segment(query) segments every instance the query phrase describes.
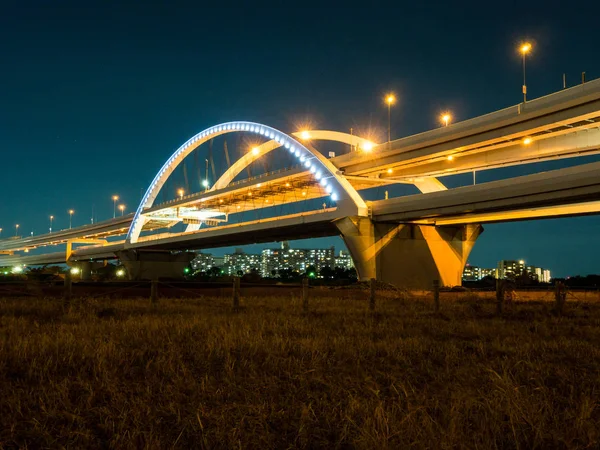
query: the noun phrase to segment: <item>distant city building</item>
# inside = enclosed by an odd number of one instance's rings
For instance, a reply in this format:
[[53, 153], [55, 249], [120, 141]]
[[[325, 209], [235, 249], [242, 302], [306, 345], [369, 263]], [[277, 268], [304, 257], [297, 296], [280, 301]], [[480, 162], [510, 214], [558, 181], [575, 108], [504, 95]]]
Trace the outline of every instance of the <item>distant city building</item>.
[[539, 267], [533, 266], [527, 266], [527, 271], [534, 280], [545, 283], [550, 283], [551, 277], [550, 270]]
[[530, 265], [528, 267], [523, 260], [516, 261], [514, 260], [503, 260], [498, 263], [497, 276], [498, 279], [516, 278], [526, 271], [533, 280], [545, 283], [549, 283], [551, 279], [551, 275], [550, 270]]
[[280, 249], [263, 249], [261, 256], [261, 274], [265, 277], [276, 275], [281, 270], [291, 270], [299, 273], [303, 273], [310, 267], [314, 267], [318, 273], [322, 268], [327, 267], [335, 268], [336, 260], [334, 247], [326, 249], [290, 249], [289, 242], [283, 241]]
[[494, 268], [483, 268], [476, 266], [471, 265], [466, 263], [463, 273], [462, 280], [465, 281], [477, 281], [483, 278], [490, 276], [495, 278], [497, 270]]
[[197, 256], [191, 261], [190, 265], [194, 271], [199, 271], [206, 272], [213, 266], [217, 265], [215, 259], [212, 254], [206, 253], [197, 253]]
[[224, 256], [214, 256], [214, 265], [217, 267], [222, 267], [224, 264]]
[[466, 264], [463, 271], [462, 278], [463, 281], [476, 281], [480, 279], [481, 278], [480, 273], [480, 268], [477, 266], [473, 266], [469, 264]]
[[236, 275], [240, 272], [247, 273], [256, 270], [264, 277], [278, 276], [280, 270], [289, 270], [304, 274], [312, 266], [317, 273], [326, 267], [334, 268], [339, 267], [347, 270], [354, 268], [354, 263], [348, 251], [342, 249], [336, 257], [334, 247], [323, 249], [292, 249], [287, 241], [282, 243], [280, 248], [269, 248], [262, 250], [261, 254], [247, 254], [240, 247], [232, 254], [227, 254], [222, 257], [218, 257], [207, 253], [198, 253], [196, 257], [191, 263], [193, 270], [206, 272], [213, 266], [219, 267], [224, 275]]
[[497, 271], [497, 278], [500, 279], [514, 278], [520, 275], [525, 269], [525, 261], [521, 260], [502, 260], [498, 262]]
[[277, 274], [277, 271], [280, 270], [280, 257], [284, 250], [282, 249], [263, 249], [261, 256], [261, 275], [264, 277], [269, 277]]
[[314, 249], [304, 250], [307, 254], [306, 260], [307, 266], [313, 266], [319, 271], [325, 267], [329, 267], [333, 269], [335, 266], [335, 249], [333, 246], [327, 249]]
[[260, 272], [261, 268], [261, 255], [245, 253], [242, 249], [238, 248], [233, 254], [228, 254], [224, 255], [223, 273], [227, 275], [235, 275], [239, 272], [245, 273], [249, 273], [254, 270]]
[[503, 260], [498, 262], [497, 268], [483, 268], [476, 266], [466, 264], [463, 272], [462, 281], [476, 281], [489, 276], [499, 279], [513, 279], [521, 275], [526, 270], [532, 279], [540, 282], [549, 283], [551, 278], [550, 270], [533, 266], [526, 266], [525, 261], [521, 260]]
[[340, 250], [339, 254], [335, 259], [335, 267], [343, 268], [344, 269], [349, 270], [354, 268], [354, 264], [349, 252], [344, 250]]
[[497, 269], [495, 268], [481, 268], [479, 269], [480, 275], [480, 279], [487, 277], [490, 277], [497, 278]]

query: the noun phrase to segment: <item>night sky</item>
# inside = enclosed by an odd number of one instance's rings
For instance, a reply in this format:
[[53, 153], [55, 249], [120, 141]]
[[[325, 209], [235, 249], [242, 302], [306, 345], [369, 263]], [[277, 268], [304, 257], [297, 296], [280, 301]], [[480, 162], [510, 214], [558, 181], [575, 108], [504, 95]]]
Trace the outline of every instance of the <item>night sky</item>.
[[[523, 2], [341, 2], [333, 4], [298, 2], [263, 3], [209, 2], [2, 1], [0, 19], [0, 168], [0, 225], [3, 237], [12, 233], [17, 222], [25, 233], [47, 231], [49, 214], [55, 215], [55, 229], [68, 227], [68, 209], [75, 208], [74, 225], [89, 223], [93, 203], [97, 220], [112, 218], [112, 195], [118, 193], [131, 211], [161, 165], [180, 144], [205, 127], [231, 120], [253, 120], [290, 132], [302, 121], [311, 120], [320, 129], [386, 129], [387, 111], [381, 97], [388, 91], [394, 91], [400, 100], [393, 110], [393, 138], [409, 135], [437, 127], [439, 114], [448, 108], [459, 121], [521, 102], [522, 71], [517, 46], [525, 38], [535, 45], [527, 67], [529, 99], [561, 89], [563, 72], [569, 85], [578, 84], [583, 70], [589, 80], [600, 76], [598, 21], [600, 6], [593, 2], [574, 5], [557, 1]], [[491, 268], [501, 259], [525, 259], [528, 263], [549, 268], [558, 276], [600, 272], [599, 216], [579, 218], [487, 225], [468, 262]], [[478, 182], [582, 163], [576, 160], [479, 173]], [[342, 244], [340, 238], [307, 240], [291, 245], [317, 247]], [[441, 179], [451, 187], [466, 182], [465, 176]], [[263, 246], [248, 246], [251, 252]]]

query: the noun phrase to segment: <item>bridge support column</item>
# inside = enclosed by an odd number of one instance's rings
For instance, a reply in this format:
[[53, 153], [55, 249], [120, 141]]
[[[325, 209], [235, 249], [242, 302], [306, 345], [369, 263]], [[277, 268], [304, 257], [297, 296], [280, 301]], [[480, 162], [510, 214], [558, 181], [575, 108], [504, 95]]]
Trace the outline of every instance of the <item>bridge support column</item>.
[[171, 253], [170, 251], [154, 251], [130, 250], [117, 251], [117, 256], [126, 268], [129, 280], [152, 280], [161, 278], [176, 279], [181, 279], [184, 275], [184, 270], [189, 264], [191, 260], [195, 258], [196, 254], [192, 252]]
[[80, 270], [80, 279], [83, 281], [87, 281], [91, 280], [92, 276], [92, 269], [96, 267], [94, 267], [92, 262], [88, 261], [83, 261], [76, 264], [79, 266]]
[[439, 227], [427, 225], [378, 223], [364, 217], [346, 217], [337, 221], [336, 224], [352, 256], [360, 281], [366, 281], [372, 278], [404, 288], [415, 289], [431, 289], [433, 280], [440, 280], [441, 286], [450, 286], [461, 285], [462, 273], [468, 256], [477, 238], [484, 229], [479, 224]]
[[66, 264], [71, 268], [75, 268], [79, 269], [79, 274], [78, 276], [80, 281], [88, 281], [92, 280], [92, 272], [104, 266], [106, 264], [102, 262], [92, 261], [70, 261]]

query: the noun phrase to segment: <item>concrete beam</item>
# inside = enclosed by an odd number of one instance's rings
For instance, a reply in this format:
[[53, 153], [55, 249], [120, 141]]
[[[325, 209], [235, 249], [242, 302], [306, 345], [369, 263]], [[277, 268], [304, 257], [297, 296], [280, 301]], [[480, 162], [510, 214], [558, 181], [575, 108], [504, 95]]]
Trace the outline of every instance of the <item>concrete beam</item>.
[[600, 200], [600, 162], [531, 175], [477, 185], [463, 187], [441, 192], [428, 193], [371, 202], [372, 217], [377, 221], [388, 222], [434, 221], [443, 219], [449, 216], [466, 215], [503, 211], [508, 212], [540, 207], [559, 206]]
[[444, 176], [505, 167], [565, 158], [594, 155], [600, 153], [600, 129], [596, 123], [594, 128], [586, 128], [567, 134], [547, 137], [543, 136], [535, 137], [530, 144], [526, 145], [521, 141], [499, 148], [489, 149], [483, 152], [465, 153], [455, 153], [451, 161], [444, 157], [433, 158], [421, 163], [416, 163], [394, 168], [393, 178], [423, 176]]

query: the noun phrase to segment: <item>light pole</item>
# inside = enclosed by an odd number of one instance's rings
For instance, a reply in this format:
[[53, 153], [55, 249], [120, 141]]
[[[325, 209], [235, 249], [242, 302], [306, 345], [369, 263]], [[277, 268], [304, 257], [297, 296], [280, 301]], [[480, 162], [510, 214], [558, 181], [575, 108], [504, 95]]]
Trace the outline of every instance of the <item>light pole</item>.
[[184, 194], [184, 190], [181, 188], [179, 188], [177, 192], [180, 198], [181, 199], [182, 199]]
[[74, 210], [70, 209], [72, 210], [67, 211], [69, 212], [69, 229], [73, 228], [72, 227], [72, 215], [74, 214]]
[[441, 121], [443, 122], [446, 127], [448, 126], [451, 119], [451, 115], [448, 113], [444, 113], [441, 117]]
[[19, 224], [16, 224], [15, 227], [15, 237], [18, 236], [18, 232]]
[[532, 47], [531, 43], [526, 42], [521, 45], [520, 50], [522, 57], [523, 79], [523, 85], [522, 89], [523, 95], [523, 103], [527, 102], [526, 97], [527, 93], [526, 78], [526, 55], [531, 51]]
[[113, 218], [117, 217], [116, 216], [116, 203], [119, 199], [119, 197], [118, 195], [114, 195], [112, 196], [113, 204]]
[[[205, 167], [205, 178], [203, 182], [202, 183], [205, 188], [205, 193], [208, 189], [209, 183], [208, 176], [209, 164], [209, 160], [207, 159], [205, 159], [206, 164]], [[255, 153], [253, 148], [253, 153], [256, 154], [256, 151]]]
[[54, 217], [53, 215], [50, 215], [50, 226], [49, 231], [51, 234], [52, 230], [52, 226]]
[[124, 214], [125, 206], [126, 205], [122, 204], [120, 206], [119, 204], [119, 209], [121, 212], [121, 216], [125, 215]]
[[392, 104], [394, 104], [396, 100], [395, 96], [392, 94], [388, 94], [385, 99], [388, 106], [388, 143], [391, 142], [391, 108]]

